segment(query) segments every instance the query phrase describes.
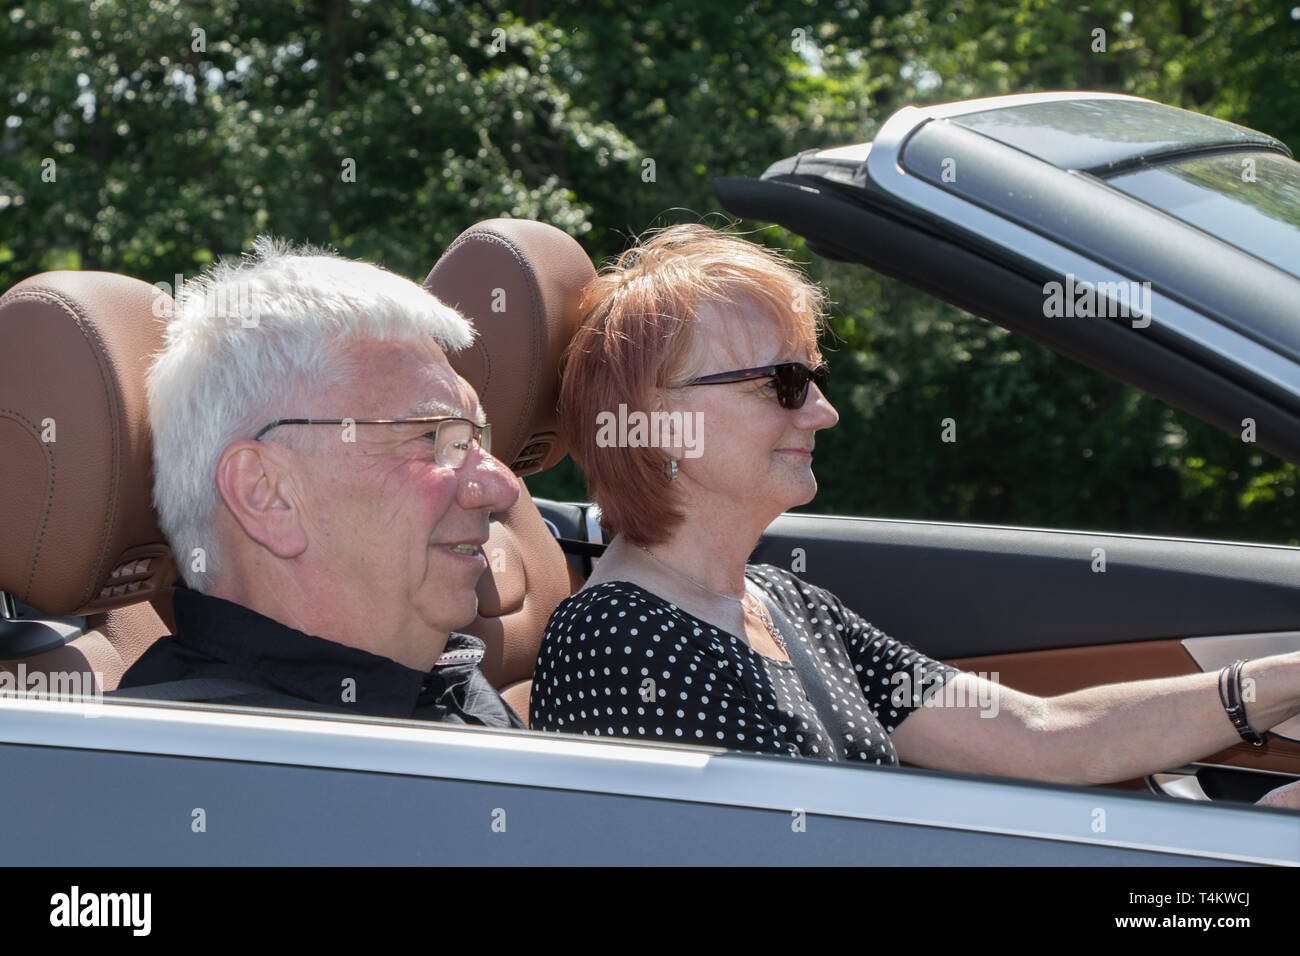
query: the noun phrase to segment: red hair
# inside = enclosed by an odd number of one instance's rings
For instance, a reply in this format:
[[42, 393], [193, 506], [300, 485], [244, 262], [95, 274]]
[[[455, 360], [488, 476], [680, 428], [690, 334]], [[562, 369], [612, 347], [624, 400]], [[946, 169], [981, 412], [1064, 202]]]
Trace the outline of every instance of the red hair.
[[601, 509], [605, 534], [623, 534], [630, 543], [649, 546], [663, 541], [683, 519], [675, 489], [663, 472], [670, 457], [659, 447], [608, 447], [597, 442], [598, 416], [624, 405], [630, 409], [652, 409], [656, 390], [678, 385], [697, 333], [698, 307], [704, 304], [739, 306], [749, 303], [777, 320], [784, 333], [784, 346], [805, 355], [813, 366], [821, 361], [817, 340], [823, 324], [822, 294], [786, 256], [749, 241], [700, 225], [677, 225], [648, 234], [601, 271], [583, 290], [580, 307], [583, 320], [561, 362], [560, 420], [565, 444], [586, 475], [588, 493]]

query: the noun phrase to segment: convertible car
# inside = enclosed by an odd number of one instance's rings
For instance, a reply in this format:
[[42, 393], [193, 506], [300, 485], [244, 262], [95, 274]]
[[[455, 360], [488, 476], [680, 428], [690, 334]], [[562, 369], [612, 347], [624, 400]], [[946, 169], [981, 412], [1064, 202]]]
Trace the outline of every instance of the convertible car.
[[[639, 863], [1162, 865], [1300, 864], [1300, 813], [1251, 805], [1263, 793], [1300, 776], [1300, 719], [1275, 728], [1260, 748], [1240, 743], [1191, 765], [1101, 788], [901, 768], [861, 767], [666, 744], [104, 696], [147, 645], [169, 634], [174, 563], [150, 507], [150, 450], [143, 374], [160, 341], [158, 289], [120, 274], [53, 272], [22, 281], [0, 299], [0, 761], [0, 817], [9, 822], [0, 864]], [[1242, 127], [1134, 97], [1062, 92], [901, 110], [870, 143], [815, 150], [775, 162], [760, 179], [717, 179], [718, 200], [732, 214], [785, 226], [819, 255], [864, 264], [1152, 393], [1293, 462], [1300, 455], [1300, 168], [1281, 142]], [[804, 578], [833, 590], [876, 625], [934, 657], [1046, 696], [1099, 684], [1216, 669], [1229, 660], [1300, 649], [1300, 548], [1135, 535], [789, 513], [770, 526], [753, 559], [789, 567], [797, 552]], [[441, 255], [425, 286], [475, 319], [482, 338], [453, 361], [483, 397], [499, 456], [523, 476], [555, 466], [567, 453], [556, 432], [557, 362], [576, 326], [576, 293], [594, 272], [578, 243], [547, 224], [501, 218], [472, 226]], [[602, 546], [593, 505], [531, 499], [527, 494], [494, 522], [474, 632], [489, 644], [484, 670], [522, 716], [544, 623], [556, 604], [580, 586]], [[505, 287], [508, 311], [493, 311], [492, 290]], [[1091, 571], [1100, 548], [1107, 571]]]

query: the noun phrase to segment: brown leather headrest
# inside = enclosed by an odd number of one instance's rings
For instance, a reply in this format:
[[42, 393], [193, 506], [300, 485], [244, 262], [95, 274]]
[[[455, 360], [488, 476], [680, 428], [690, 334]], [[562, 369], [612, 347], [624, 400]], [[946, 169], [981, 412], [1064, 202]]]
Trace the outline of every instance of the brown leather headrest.
[[479, 223], [459, 235], [435, 265], [423, 284], [431, 293], [472, 320], [479, 334], [474, 345], [450, 356], [452, 366], [476, 389], [493, 429], [493, 453], [520, 475], [529, 475], [557, 464], [567, 452], [558, 435], [559, 361], [580, 324], [577, 308], [580, 291], [596, 273], [587, 255], [575, 240], [555, 227], [529, 220], [495, 219]]
[[101, 272], [50, 272], [22, 281], [0, 298], [0, 514], [0, 589], [49, 615], [87, 614], [152, 598], [175, 577], [169, 548], [160, 530], [151, 504], [152, 460], [145, 377], [152, 356], [161, 346], [164, 320], [154, 316], [154, 302], [171, 307], [166, 294], [139, 280]]

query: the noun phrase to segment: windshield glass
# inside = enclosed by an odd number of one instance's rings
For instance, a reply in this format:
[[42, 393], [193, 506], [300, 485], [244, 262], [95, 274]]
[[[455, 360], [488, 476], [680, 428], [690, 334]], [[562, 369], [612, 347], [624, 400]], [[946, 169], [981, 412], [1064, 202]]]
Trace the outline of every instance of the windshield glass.
[[1115, 187], [1296, 276], [1300, 276], [1300, 164], [1276, 152], [1234, 151], [1198, 157], [1112, 177], [1107, 181]]
[[1141, 156], [1149, 160], [1165, 154], [1181, 153], [1198, 148], [1235, 145], [1245, 149], [1274, 142], [1271, 137], [1219, 119], [1149, 101], [1104, 98], [1035, 102], [966, 114], [953, 118], [952, 122], [1063, 168], [1099, 171], [1114, 164], [1124, 164]]

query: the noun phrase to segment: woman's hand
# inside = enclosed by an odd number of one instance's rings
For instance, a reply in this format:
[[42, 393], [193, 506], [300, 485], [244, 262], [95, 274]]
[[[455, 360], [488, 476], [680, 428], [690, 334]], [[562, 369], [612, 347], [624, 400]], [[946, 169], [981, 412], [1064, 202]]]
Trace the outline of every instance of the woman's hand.
[[1264, 797], [1257, 801], [1256, 805], [1294, 809], [1300, 809], [1300, 779], [1267, 793]]

